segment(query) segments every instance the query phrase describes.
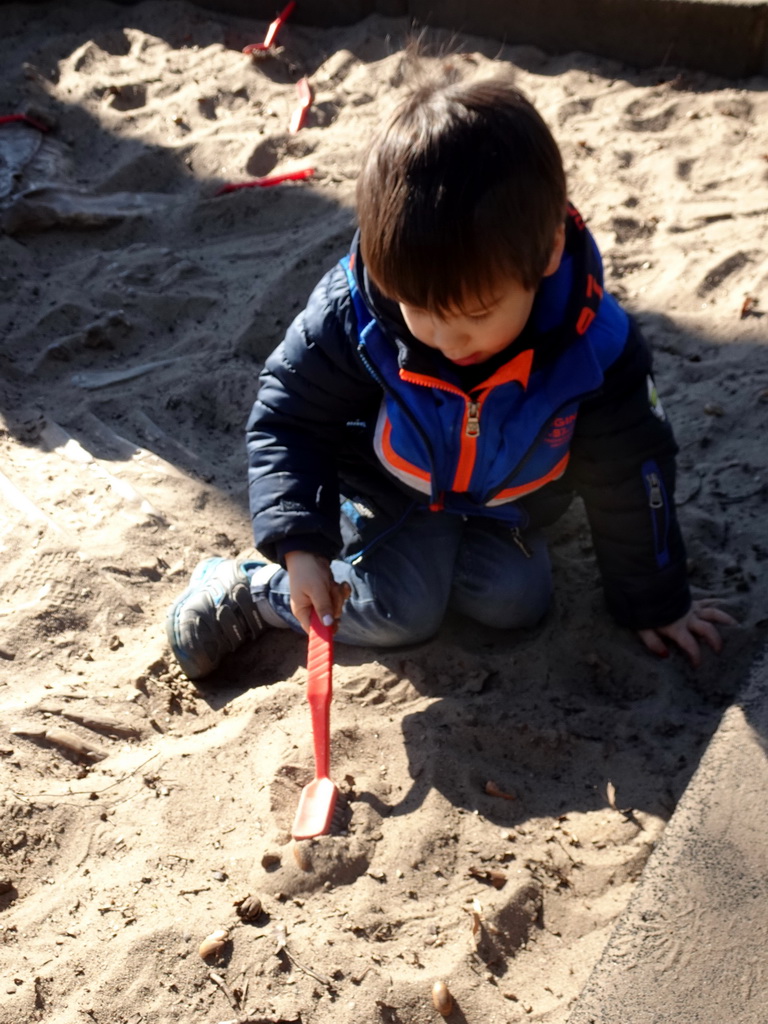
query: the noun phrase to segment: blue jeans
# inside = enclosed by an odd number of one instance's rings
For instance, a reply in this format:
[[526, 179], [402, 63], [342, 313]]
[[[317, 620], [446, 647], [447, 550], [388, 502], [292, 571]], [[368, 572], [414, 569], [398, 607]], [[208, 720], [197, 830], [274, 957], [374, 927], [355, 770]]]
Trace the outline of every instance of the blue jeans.
[[[341, 559], [332, 561], [332, 573], [337, 582], [349, 582], [352, 594], [346, 603], [335, 639], [352, 645], [389, 647], [421, 642], [435, 634], [449, 608], [483, 624], [503, 630], [535, 626], [547, 610], [551, 597], [551, 569], [545, 541], [538, 532], [525, 533], [523, 543], [529, 554], [524, 553], [510, 528], [490, 519], [416, 510], [397, 531], [353, 565]], [[266, 599], [276, 615], [295, 631], [304, 632], [291, 612], [288, 573], [280, 568], [267, 584], [254, 588], [254, 599]]]

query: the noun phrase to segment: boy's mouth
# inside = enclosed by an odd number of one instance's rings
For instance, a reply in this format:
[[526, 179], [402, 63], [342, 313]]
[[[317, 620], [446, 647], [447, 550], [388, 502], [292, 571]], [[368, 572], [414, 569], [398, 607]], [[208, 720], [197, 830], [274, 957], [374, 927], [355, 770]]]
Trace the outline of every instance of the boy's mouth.
[[480, 358], [477, 354], [458, 359], [450, 359], [454, 364], [460, 366], [464, 366], [473, 365], [480, 362]]

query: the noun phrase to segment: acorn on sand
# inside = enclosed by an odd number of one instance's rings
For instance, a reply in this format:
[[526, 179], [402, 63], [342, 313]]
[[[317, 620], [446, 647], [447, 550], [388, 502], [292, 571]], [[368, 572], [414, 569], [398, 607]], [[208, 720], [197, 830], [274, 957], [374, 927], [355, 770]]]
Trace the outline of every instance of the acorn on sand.
[[435, 1008], [443, 1017], [447, 1017], [452, 1012], [453, 1006], [453, 998], [448, 987], [444, 981], [436, 981], [432, 988], [432, 1001]]
[[217, 929], [205, 938], [201, 943], [199, 947], [199, 954], [203, 960], [216, 956], [217, 957], [221, 954], [230, 938], [230, 934], [228, 929]]

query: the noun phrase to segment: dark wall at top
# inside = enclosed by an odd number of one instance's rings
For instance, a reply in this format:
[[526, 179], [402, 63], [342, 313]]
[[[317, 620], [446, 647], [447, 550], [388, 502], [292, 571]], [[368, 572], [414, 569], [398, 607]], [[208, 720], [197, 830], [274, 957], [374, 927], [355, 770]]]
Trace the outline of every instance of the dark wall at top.
[[[532, 44], [554, 54], [578, 50], [608, 57], [639, 67], [672, 66], [700, 70], [732, 78], [768, 75], [768, 1], [749, 0], [299, 0], [290, 20], [301, 24], [324, 26], [352, 24], [372, 13], [410, 17], [419, 25], [442, 27], [493, 38], [512, 44]], [[288, 0], [198, 0], [198, 6], [269, 22]]]
[[531, 43], [551, 53], [561, 53], [576, 49], [617, 59], [639, 67], [670, 65], [702, 70], [731, 77], [768, 74], [768, 3], [713, 2], [709, 0], [545, 0], [432, 0], [409, 0], [409, 12], [418, 19], [519, 43]]

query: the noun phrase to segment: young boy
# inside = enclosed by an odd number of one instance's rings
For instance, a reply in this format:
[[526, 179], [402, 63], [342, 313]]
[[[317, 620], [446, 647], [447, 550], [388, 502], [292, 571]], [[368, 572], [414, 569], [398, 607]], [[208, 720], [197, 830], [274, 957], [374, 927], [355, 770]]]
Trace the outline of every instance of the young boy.
[[168, 640], [183, 670], [193, 680], [213, 672], [224, 655], [270, 626], [307, 630], [312, 609], [349, 644], [385, 646], [423, 641], [436, 632], [448, 607], [499, 630], [534, 626], [544, 615], [552, 595], [549, 559], [540, 528], [559, 518], [577, 491], [585, 503], [609, 609], [620, 623], [636, 630], [649, 650], [664, 657], [671, 639], [698, 665], [701, 640], [719, 651], [718, 623], [732, 622], [728, 614], [690, 599], [684, 549], [673, 505], [676, 444], [652, 382], [650, 353], [631, 319], [603, 289], [600, 255], [578, 212], [568, 204], [560, 151], [538, 113], [505, 77], [470, 82], [434, 81], [416, 87], [376, 136], [365, 157], [357, 188], [358, 230], [348, 256], [325, 275], [267, 363], [247, 429], [250, 499], [256, 546], [270, 562], [245, 564], [218, 558], [205, 559], [168, 613]]

